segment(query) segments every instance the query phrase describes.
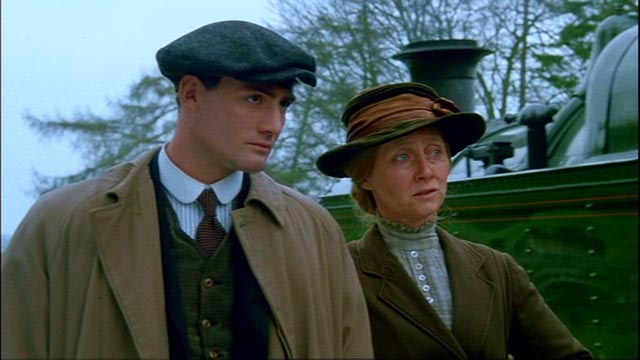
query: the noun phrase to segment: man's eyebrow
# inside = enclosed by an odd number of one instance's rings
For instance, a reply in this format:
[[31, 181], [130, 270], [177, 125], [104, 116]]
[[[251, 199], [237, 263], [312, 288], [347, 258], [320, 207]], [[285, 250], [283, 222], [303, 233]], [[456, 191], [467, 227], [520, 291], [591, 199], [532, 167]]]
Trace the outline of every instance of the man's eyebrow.
[[[285, 88], [275, 85], [269, 85], [253, 83], [254, 84], [245, 84], [245, 86], [248, 90], [252, 90], [262, 92], [273, 98], [277, 97], [274, 89], [279, 88]], [[293, 91], [287, 88], [288, 95], [284, 99], [293, 102], [297, 99], [293, 93]]]
[[290, 95], [285, 98], [285, 100], [289, 101], [290, 103], [294, 103], [297, 99], [295, 95], [291, 93]]

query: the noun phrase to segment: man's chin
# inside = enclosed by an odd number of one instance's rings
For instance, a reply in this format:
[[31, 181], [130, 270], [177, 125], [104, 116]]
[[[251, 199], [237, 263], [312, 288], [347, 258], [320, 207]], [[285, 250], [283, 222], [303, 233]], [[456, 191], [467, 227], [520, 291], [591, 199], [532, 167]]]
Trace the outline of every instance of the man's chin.
[[266, 166], [266, 161], [262, 162], [258, 162], [249, 164], [245, 164], [241, 170], [245, 172], [252, 173], [256, 173], [262, 171]]

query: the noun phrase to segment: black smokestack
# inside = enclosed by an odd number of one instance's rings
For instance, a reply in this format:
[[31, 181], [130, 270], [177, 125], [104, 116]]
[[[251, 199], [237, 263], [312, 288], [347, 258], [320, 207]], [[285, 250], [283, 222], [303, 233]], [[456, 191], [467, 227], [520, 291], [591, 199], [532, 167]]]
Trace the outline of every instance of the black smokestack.
[[493, 51], [478, 46], [476, 40], [446, 40], [422, 41], [411, 43], [403, 47], [401, 51], [392, 57], [404, 62], [408, 67], [412, 81], [422, 83], [433, 87], [442, 96], [451, 99], [457, 103], [462, 111], [474, 111], [475, 83], [478, 62]]

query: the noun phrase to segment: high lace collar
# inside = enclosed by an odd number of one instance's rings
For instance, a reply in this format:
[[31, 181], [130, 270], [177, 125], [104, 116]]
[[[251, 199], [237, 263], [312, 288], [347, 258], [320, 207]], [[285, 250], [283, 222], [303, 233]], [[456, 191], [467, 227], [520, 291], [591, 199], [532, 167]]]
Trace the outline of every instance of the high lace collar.
[[409, 227], [377, 216], [376, 222], [379, 230], [388, 246], [393, 249], [404, 250], [414, 250], [436, 248], [440, 247], [436, 231], [436, 219], [430, 221], [418, 227]]
[[382, 216], [376, 216], [376, 223], [383, 225], [383, 226], [395, 231], [408, 234], [413, 233], [422, 233], [430, 228], [434, 230], [437, 222], [436, 218], [432, 219], [433, 220], [428, 221], [422, 225], [417, 227], [412, 227], [401, 224], [381, 217]]

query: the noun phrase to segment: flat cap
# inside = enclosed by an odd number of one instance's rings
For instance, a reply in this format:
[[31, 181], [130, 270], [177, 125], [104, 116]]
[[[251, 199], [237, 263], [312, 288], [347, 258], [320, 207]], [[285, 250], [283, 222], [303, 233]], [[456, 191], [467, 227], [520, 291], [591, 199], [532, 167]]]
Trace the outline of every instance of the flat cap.
[[199, 28], [173, 41], [158, 51], [156, 57], [161, 73], [177, 85], [184, 74], [202, 77], [228, 76], [244, 82], [275, 83], [299, 80], [311, 86], [316, 86], [316, 64], [313, 56], [280, 35], [266, 28], [249, 22], [232, 20], [212, 23]]

